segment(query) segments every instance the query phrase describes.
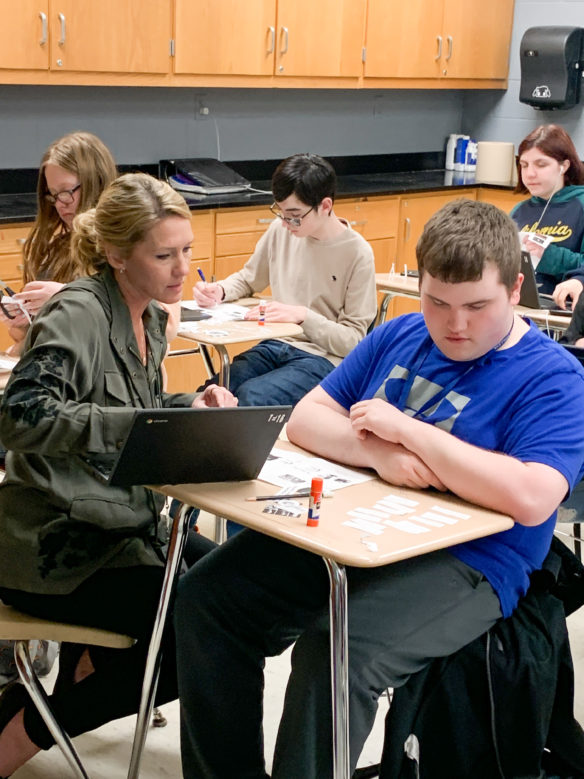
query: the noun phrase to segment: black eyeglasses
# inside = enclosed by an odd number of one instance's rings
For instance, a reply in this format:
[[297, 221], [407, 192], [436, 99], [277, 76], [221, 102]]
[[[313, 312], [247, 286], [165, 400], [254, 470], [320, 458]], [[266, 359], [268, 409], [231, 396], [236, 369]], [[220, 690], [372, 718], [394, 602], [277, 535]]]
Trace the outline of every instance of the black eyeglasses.
[[69, 204], [73, 203], [74, 199], [74, 194], [80, 189], [81, 185], [80, 183], [71, 189], [66, 189], [58, 192], [54, 195], [49, 193], [45, 194], [45, 199], [54, 206], [58, 200], [61, 204]]
[[277, 217], [288, 224], [293, 227], [300, 227], [303, 219], [313, 210], [313, 206], [304, 214], [298, 216], [290, 217], [286, 217], [283, 213], [279, 208], [275, 202], [270, 206], [270, 211]]

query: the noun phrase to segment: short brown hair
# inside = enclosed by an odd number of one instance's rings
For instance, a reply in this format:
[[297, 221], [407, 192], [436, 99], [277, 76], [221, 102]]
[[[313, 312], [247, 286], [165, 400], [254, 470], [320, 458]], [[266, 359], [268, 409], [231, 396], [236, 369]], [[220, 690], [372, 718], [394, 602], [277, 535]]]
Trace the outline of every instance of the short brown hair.
[[529, 134], [524, 139], [519, 145], [517, 158], [518, 180], [515, 192], [520, 193], [527, 193], [529, 189], [523, 184], [520, 164], [522, 155], [531, 148], [536, 148], [545, 155], [554, 159], [560, 163], [569, 160], [569, 165], [564, 174], [565, 184], [579, 185], [584, 183], [584, 168], [572, 140], [564, 128], [556, 124], [550, 124], [539, 126]]
[[416, 247], [420, 283], [425, 272], [445, 283], [457, 283], [481, 280], [485, 264], [491, 262], [498, 268], [500, 280], [510, 292], [517, 279], [520, 268], [520, 246], [517, 227], [507, 214], [491, 204], [463, 199], [459, 199], [449, 203], [434, 214], [426, 224]]

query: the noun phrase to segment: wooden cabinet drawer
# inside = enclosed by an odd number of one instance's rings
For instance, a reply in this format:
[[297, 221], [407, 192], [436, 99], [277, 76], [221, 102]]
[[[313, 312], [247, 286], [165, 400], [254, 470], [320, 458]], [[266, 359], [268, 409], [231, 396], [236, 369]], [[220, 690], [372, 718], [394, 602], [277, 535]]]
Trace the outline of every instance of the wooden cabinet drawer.
[[210, 211], [192, 213], [191, 221], [194, 237], [192, 249], [192, 255], [193, 259], [200, 258], [212, 258], [213, 242], [214, 213]]
[[20, 254], [0, 254], [0, 280], [5, 282], [16, 291], [21, 288], [23, 275], [22, 255]]
[[215, 257], [221, 257], [236, 254], [243, 254], [247, 255], [247, 260], [251, 256], [261, 235], [256, 232], [249, 232], [247, 233], [240, 233], [217, 235], [215, 249]]
[[396, 236], [399, 216], [399, 198], [395, 198], [352, 202], [336, 201], [334, 209], [338, 216], [346, 219], [352, 227], [367, 239], [377, 239]]
[[216, 215], [216, 234], [255, 232], [260, 233], [268, 229], [269, 225], [276, 219], [270, 212], [268, 206], [263, 206], [259, 208], [243, 208], [231, 211], [219, 211]]
[[31, 229], [31, 223], [20, 225], [0, 226], [0, 255], [5, 254], [21, 254], [23, 244]]

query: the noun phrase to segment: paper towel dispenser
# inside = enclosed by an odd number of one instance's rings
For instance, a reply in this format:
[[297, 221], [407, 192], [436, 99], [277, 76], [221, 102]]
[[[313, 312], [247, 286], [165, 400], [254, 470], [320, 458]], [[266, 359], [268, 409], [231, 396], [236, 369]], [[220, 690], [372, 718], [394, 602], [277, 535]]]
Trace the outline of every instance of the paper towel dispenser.
[[584, 28], [562, 26], [531, 27], [525, 31], [520, 44], [520, 62], [521, 70], [520, 101], [541, 109], [571, 108], [579, 101], [582, 64], [582, 53]]

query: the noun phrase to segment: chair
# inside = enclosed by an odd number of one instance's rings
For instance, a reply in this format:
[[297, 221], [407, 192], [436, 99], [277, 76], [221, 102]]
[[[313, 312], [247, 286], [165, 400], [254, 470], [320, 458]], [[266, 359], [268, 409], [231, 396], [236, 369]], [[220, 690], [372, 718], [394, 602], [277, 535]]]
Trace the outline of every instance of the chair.
[[[28, 641], [41, 639], [121, 649], [132, 647], [134, 638], [100, 629], [55, 622], [30, 616], [0, 602], [0, 639], [15, 640], [15, 659], [20, 678], [42, 718], [64, 755], [75, 776], [81, 779], [89, 778], [69, 737], [55, 718], [44, 690], [34, 670], [28, 648]], [[144, 679], [128, 775], [128, 779], [138, 778], [142, 753], [146, 737], [147, 725], [152, 713], [162, 655], [160, 647], [170, 603], [176, 583], [187, 535], [190, 507], [183, 505], [173, 521], [161, 593], [146, 662]]]
[[88, 777], [69, 737], [53, 715], [47, 696], [35, 673], [29, 651], [28, 643], [32, 640], [41, 639], [83, 644], [122, 649], [131, 647], [135, 640], [127, 636], [99, 629], [71, 625], [38, 618], [25, 614], [9, 606], [0, 603], [0, 638], [15, 641], [14, 651], [17, 668], [21, 680], [57, 744], [60, 748], [76, 776]]

